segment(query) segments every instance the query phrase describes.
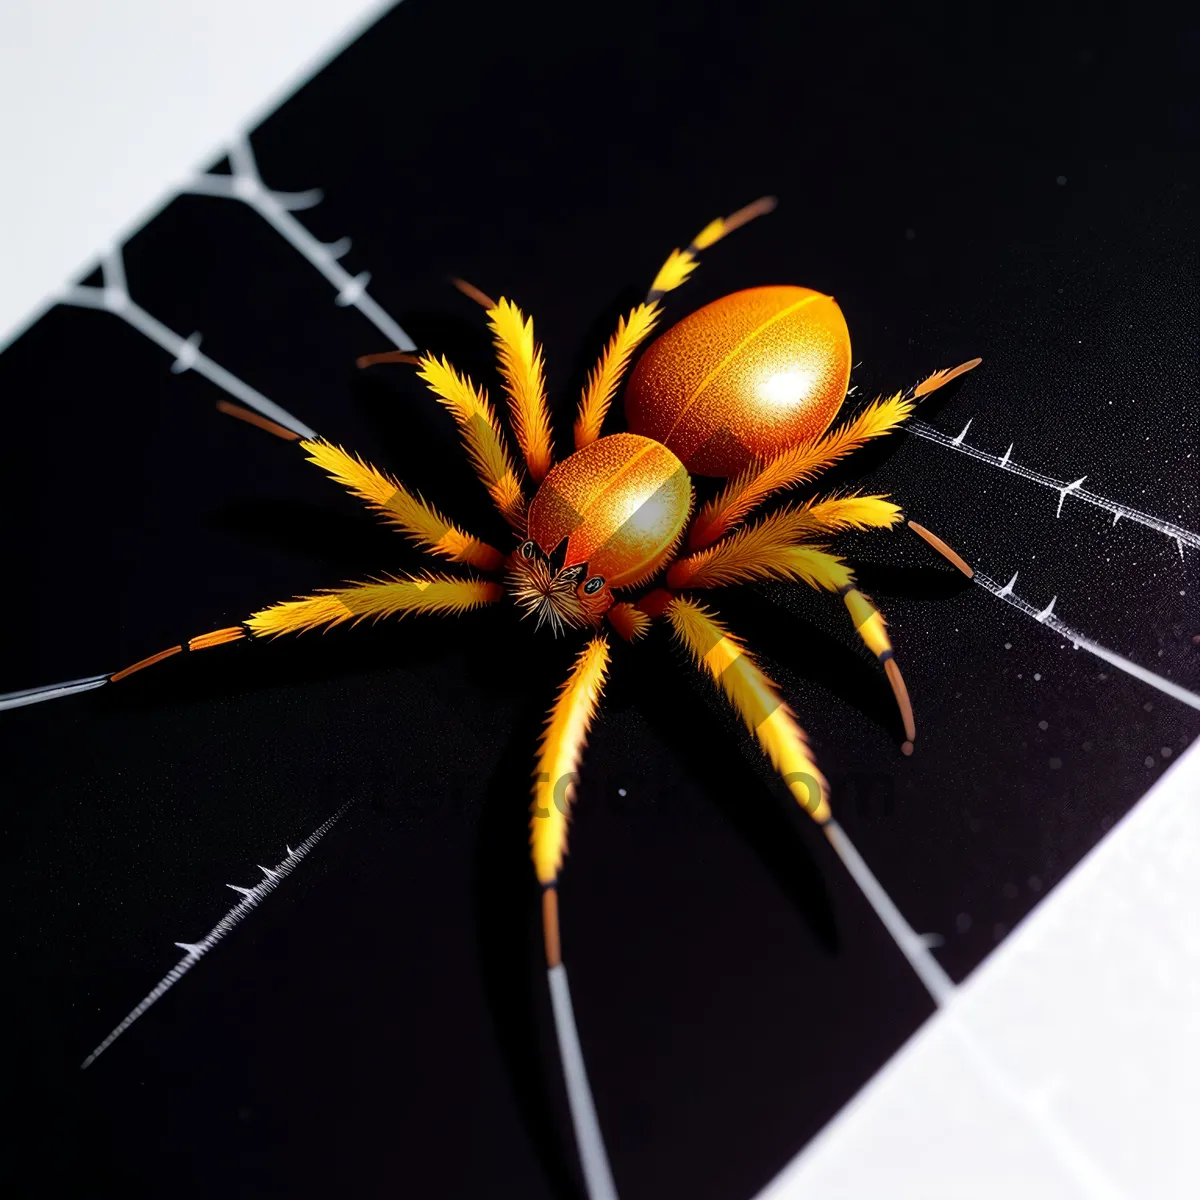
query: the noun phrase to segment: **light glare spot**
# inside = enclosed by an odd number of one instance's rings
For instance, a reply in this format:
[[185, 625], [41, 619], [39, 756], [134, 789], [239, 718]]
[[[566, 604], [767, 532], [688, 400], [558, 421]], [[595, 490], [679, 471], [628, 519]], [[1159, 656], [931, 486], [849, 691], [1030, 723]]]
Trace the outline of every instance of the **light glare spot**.
[[760, 385], [760, 394], [770, 405], [780, 408], [790, 408], [809, 397], [816, 381], [815, 371], [798, 368], [794, 368], [773, 375]]

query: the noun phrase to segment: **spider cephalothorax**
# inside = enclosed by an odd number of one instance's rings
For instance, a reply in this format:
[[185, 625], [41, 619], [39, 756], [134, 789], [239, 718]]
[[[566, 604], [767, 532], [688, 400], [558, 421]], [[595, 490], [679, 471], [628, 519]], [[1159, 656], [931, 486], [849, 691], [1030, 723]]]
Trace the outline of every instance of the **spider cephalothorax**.
[[[545, 557], [532, 540], [526, 540], [510, 558], [506, 575], [506, 586], [522, 616], [536, 619], [536, 628], [541, 629], [545, 625], [556, 635], [567, 630], [599, 625], [609, 604], [595, 605], [596, 594], [605, 586], [600, 576], [588, 578], [586, 563], [567, 567], [556, 567], [550, 558]], [[585, 580], [592, 585], [590, 592], [584, 590]]]
[[525, 540], [512, 558], [508, 576], [515, 600], [524, 611], [556, 630], [597, 626], [614, 603], [613, 590], [633, 587], [659, 572], [677, 549], [692, 507], [692, 487], [685, 468], [668, 448], [655, 440], [626, 433], [600, 438], [582, 447], [548, 471], [528, 508]]
[[[629, 383], [625, 408], [631, 432], [600, 433], [630, 360], [661, 319], [663, 297], [688, 279], [702, 250], [775, 204], [766, 199], [706, 226], [685, 250], [671, 253], [644, 300], [623, 319], [587, 381], [574, 424], [574, 451], [555, 464], [541, 353], [531, 323], [512, 302], [459, 285], [486, 308], [523, 472], [486, 393], [440, 357], [389, 352], [359, 362], [408, 361], [455, 420], [474, 470], [515, 535], [516, 548], [507, 555], [463, 529], [392, 477], [321, 437], [300, 442], [309, 459], [431, 555], [456, 565], [456, 573], [395, 576], [336, 587], [264, 608], [237, 625], [207, 633], [84, 686], [114, 681], [179, 652], [405, 614], [456, 614], [512, 597], [522, 614], [553, 630], [592, 629], [550, 712], [536, 759], [531, 845], [536, 877], [543, 889], [543, 932], [550, 985], [571, 1106], [590, 1196], [616, 1196], [582, 1065], [560, 952], [556, 885], [567, 848], [568, 821], [584, 745], [606, 681], [610, 649], [603, 623], [632, 643], [663, 618], [697, 667], [722, 690], [797, 801], [819, 825], [917, 969], [916, 935], [877, 900], [878, 886], [831, 816], [826, 786], [793, 713], [742, 642], [694, 594], [757, 580], [797, 580], [842, 599], [863, 642], [882, 664], [900, 709], [908, 752], [915, 734], [912, 710], [881, 614], [856, 587], [853, 572], [826, 544], [844, 529], [893, 529], [905, 517], [886, 496], [847, 493], [815, 497], [748, 521], [772, 495], [811, 481], [854, 450], [900, 425], [921, 397], [978, 364], [978, 358], [867, 406], [835, 428], [850, 373], [850, 342], [844, 318], [832, 297], [801, 287], [756, 287], [717, 300], [675, 325], [646, 350]], [[696, 514], [690, 472], [719, 477], [727, 483]], [[970, 575], [970, 568], [937, 538], [910, 520], [909, 526]], [[293, 441], [299, 436], [253, 413], [244, 418]]]

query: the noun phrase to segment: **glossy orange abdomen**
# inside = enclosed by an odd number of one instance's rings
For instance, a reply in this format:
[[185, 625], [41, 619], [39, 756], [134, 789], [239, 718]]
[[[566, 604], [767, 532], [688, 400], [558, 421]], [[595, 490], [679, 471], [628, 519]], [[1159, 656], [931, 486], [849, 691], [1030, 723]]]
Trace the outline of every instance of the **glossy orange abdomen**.
[[626, 391], [626, 413], [630, 430], [665, 444], [695, 474], [728, 477], [750, 463], [819, 436], [830, 424], [845, 397], [851, 366], [850, 336], [841, 310], [832, 297], [802, 287], [772, 286], [744, 290], [718, 299], [680, 321], [654, 341], [638, 361]]
[[589, 576], [600, 575], [613, 587], [629, 586], [655, 572], [678, 540], [690, 513], [692, 497], [690, 479], [682, 463], [664, 444], [635, 434], [621, 433], [598, 439], [551, 468], [528, 509], [528, 536], [549, 556], [564, 538], [569, 539], [563, 568], [587, 562]]

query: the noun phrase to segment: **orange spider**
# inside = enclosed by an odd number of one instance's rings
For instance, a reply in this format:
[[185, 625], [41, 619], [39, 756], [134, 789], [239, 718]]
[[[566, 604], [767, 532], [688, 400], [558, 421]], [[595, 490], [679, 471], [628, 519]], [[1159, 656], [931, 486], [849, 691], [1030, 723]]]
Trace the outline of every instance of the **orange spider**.
[[[831, 430], [845, 397], [851, 366], [849, 333], [833, 298], [796, 286], [758, 287], [720, 298], [667, 329], [641, 356], [625, 390], [629, 431], [600, 436], [604, 420], [634, 353], [661, 320], [663, 296], [688, 280], [702, 250], [775, 205], [769, 197], [705, 226], [686, 249], [672, 251], [643, 301], [621, 320], [579, 399], [572, 454], [555, 463], [541, 352], [530, 320], [505, 297], [497, 302], [465, 282], [456, 285], [486, 308], [517, 445], [535, 491], [532, 497], [486, 392], [442, 358], [393, 352], [365, 357], [358, 363], [409, 362], [456, 422], [472, 466], [516, 536], [507, 554], [473, 536], [387, 474], [323, 438], [299, 439], [309, 459], [431, 555], [478, 570], [479, 575], [428, 573], [352, 584], [266, 607], [243, 622], [164, 651], [98, 682], [113, 682], [176, 653], [387, 616], [460, 613], [511, 598], [521, 615], [559, 632], [592, 631], [549, 713], [536, 761], [531, 842], [534, 867], [542, 888], [545, 954], [569, 1101], [590, 1197], [616, 1196], [586, 1078], [561, 958], [556, 890], [582, 751], [604, 687], [610, 657], [604, 622], [630, 643], [642, 637], [656, 618], [665, 618], [700, 670], [720, 686], [800, 805], [823, 829], [863, 888], [866, 869], [831, 817], [826, 785], [792, 712], [743, 644], [693, 593], [756, 580], [798, 580], [842, 598], [863, 641], [882, 663], [901, 711], [909, 753], [915, 733], [911, 704], [880, 613], [856, 585], [851, 569], [822, 542], [844, 529], [891, 529], [905, 521], [901, 509], [884, 495], [834, 494], [779, 509], [749, 525], [746, 519], [773, 494], [810, 481], [864, 443], [894, 430], [926, 395], [978, 364], [977, 358], [872, 404]], [[694, 515], [693, 473], [727, 479], [724, 489]], [[223, 401], [220, 408], [293, 441], [300, 435]], [[907, 524], [969, 576], [969, 566], [928, 530]]]

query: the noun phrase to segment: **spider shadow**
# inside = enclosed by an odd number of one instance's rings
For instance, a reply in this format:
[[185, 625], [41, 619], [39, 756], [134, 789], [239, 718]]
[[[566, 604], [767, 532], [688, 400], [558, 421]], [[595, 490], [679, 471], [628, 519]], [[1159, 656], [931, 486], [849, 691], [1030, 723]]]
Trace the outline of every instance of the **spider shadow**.
[[655, 629], [617, 666], [605, 706], [618, 710], [635, 706], [656, 738], [668, 749], [682, 776], [708, 799], [727, 825], [751, 847], [777, 887], [801, 916], [818, 943], [831, 955], [837, 953], [839, 941], [826, 882], [799, 829], [807, 819], [776, 777], [752, 764], [741, 748], [748, 734], [714, 690], [707, 704], [701, 693], [705, 681], [688, 679], [695, 668], [677, 653], [665, 630]]
[[[489, 780], [480, 810], [472, 883], [478, 953], [494, 1032], [522, 1121], [554, 1194], [572, 1200], [583, 1200], [585, 1193], [573, 1153], [574, 1135], [565, 1116], [569, 1111], [552, 1030], [538, 912], [539, 892], [529, 865], [528, 809], [534, 750], [542, 731], [555, 680], [564, 679], [578, 647], [572, 642], [546, 643], [541, 662], [532, 668], [526, 657], [519, 675], [503, 670], [508, 677], [536, 681], [524, 697], [501, 760]], [[512, 665], [517, 665], [517, 655], [509, 655]]]
[[[840, 600], [800, 584], [774, 583], [722, 598], [722, 605], [733, 617], [734, 629], [756, 629], [754, 645], [768, 659], [794, 670], [879, 726], [899, 746], [904, 740], [904, 730], [891, 689], [876, 659], [859, 638]], [[924, 600], [946, 600], [971, 587], [970, 581], [954, 568], [870, 561], [855, 557], [853, 563], [858, 582], [865, 594]], [[906, 558], [910, 552], [919, 560], [934, 553], [921, 543], [901, 551]], [[798, 643], [802, 648], [803, 662], [795, 669]]]
[[[380, 466], [455, 520], [463, 522], [473, 532], [505, 550], [514, 536], [489, 500], [464, 451], [455, 422], [418, 377], [414, 366], [400, 363], [353, 371], [348, 380], [349, 389], [378, 439], [383, 452]], [[456, 369], [487, 389], [497, 414], [505, 414], [504, 398], [498, 393], [494, 358], [484, 322], [471, 323], [464, 317], [442, 313], [411, 312], [402, 314], [404, 325], [420, 348], [428, 347], [432, 354], [447, 357]]]
[[338, 511], [334, 508], [288, 499], [258, 498], [232, 502], [221, 506], [211, 522], [214, 528], [271, 551], [285, 551], [307, 560], [316, 559], [335, 566], [342, 571], [358, 573], [371, 569], [371, 563], [391, 562], [409, 546], [398, 538], [396, 532], [367, 517]]

